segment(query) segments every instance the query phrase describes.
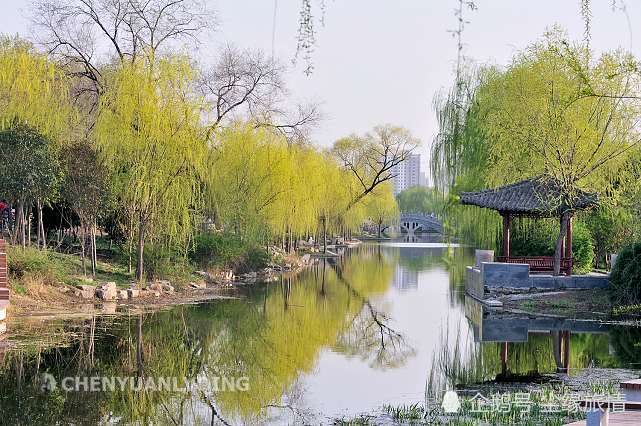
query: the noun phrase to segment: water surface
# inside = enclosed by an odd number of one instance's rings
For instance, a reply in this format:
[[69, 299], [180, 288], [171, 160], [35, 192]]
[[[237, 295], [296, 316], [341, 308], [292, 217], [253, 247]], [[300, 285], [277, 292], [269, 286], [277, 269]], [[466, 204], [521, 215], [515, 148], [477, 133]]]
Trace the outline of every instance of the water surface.
[[[568, 329], [570, 375], [588, 366], [629, 367], [640, 360], [639, 329], [603, 326], [585, 328], [541, 323], [518, 322], [512, 317], [494, 318], [463, 296], [464, 267], [472, 261], [468, 248], [432, 242], [365, 244], [349, 251], [340, 259], [328, 259], [294, 277], [283, 277], [276, 282], [247, 288], [238, 299], [223, 300], [143, 314], [125, 313], [82, 320], [46, 322], [34, 331], [9, 326], [0, 368], [0, 410], [10, 424], [101, 423], [210, 424], [212, 418], [232, 424], [330, 423], [332, 419], [376, 411], [385, 404], [406, 404], [424, 401], [427, 393], [454, 386], [459, 379], [490, 380], [500, 377], [556, 371], [559, 362], [554, 350], [559, 326]], [[61, 390], [60, 383], [67, 377], [175, 378], [192, 385], [189, 389], [118, 389], [97, 392]], [[42, 391], [43, 373], [51, 374], [58, 386]], [[501, 358], [507, 344], [509, 356]], [[230, 381], [221, 387], [221, 379]]]

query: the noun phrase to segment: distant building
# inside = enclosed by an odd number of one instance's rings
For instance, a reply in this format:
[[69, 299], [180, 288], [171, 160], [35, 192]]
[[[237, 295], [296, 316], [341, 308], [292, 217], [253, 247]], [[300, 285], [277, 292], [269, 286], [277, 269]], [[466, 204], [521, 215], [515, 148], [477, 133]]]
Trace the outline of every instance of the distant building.
[[420, 154], [410, 154], [403, 162], [395, 166], [391, 170], [391, 172], [394, 176], [393, 180], [394, 192], [395, 195], [409, 188], [421, 185]]

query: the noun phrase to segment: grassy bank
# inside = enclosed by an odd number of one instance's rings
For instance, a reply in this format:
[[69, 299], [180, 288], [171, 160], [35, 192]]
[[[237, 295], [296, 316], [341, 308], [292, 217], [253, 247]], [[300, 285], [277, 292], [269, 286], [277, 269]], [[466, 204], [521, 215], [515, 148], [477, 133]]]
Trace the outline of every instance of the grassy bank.
[[[43, 250], [33, 247], [7, 246], [9, 281], [12, 309], [16, 311], [39, 310], [53, 307], [72, 306], [80, 301], [75, 292], [75, 287], [81, 285], [98, 286], [105, 282], [115, 282], [119, 288], [128, 288], [135, 283], [135, 274], [130, 269], [127, 256], [117, 246], [110, 250], [105, 242], [101, 248], [94, 277], [92, 276], [90, 260], [86, 259], [84, 266], [81, 257], [72, 245], [65, 247], [67, 253], [51, 250]], [[298, 264], [299, 257], [295, 254], [286, 255], [277, 250], [270, 250], [271, 254], [264, 248], [254, 245], [246, 244], [232, 236], [220, 234], [206, 234], [200, 236], [196, 242], [196, 249], [187, 256], [151, 247], [146, 252], [149, 257], [146, 261], [146, 282], [165, 280], [171, 282], [177, 294], [188, 293], [192, 282], [203, 282], [204, 275], [212, 288], [216, 287], [216, 277], [239, 275], [279, 268], [281, 266]], [[84, 300], [87, 304], [92, 300]]]

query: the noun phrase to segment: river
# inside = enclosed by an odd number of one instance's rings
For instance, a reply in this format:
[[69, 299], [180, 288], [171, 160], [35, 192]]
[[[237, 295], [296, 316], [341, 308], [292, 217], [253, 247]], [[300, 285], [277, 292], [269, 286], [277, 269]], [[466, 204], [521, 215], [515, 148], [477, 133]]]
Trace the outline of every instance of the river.
[[[124, 310], [118, 314], [9, 327], [5, 337], [0, 368], [0, 407], [3, 424], [96, 424], [100, 423], [139, 424], [211, 424], [212, 416], [220, 424], [273, 424], [330, 423], [335, 419], [379, 411], [383, 405], [422, 403], [428, 395], [435, 395], [464, 377], [483, 381], [503, 377], [553, 372], [558, 364], [553, 352], [553, 323], [501, 317], [494, 322], [475, 302], [464, 296], [465, 266], [472, 262], [470, 249], [436, 242], [365, 244], [347, 251], [342, 258], [324, 260], [295, 276], [282, 277], [279, 281], [245, 288], [238, 297], [144, 313]], [[639, 329], [581, 324], [570, 336], [570, 375], [588, 366], [630, 367], [639, 360]], [[507, 344], [508, 359], [500, 356]]]

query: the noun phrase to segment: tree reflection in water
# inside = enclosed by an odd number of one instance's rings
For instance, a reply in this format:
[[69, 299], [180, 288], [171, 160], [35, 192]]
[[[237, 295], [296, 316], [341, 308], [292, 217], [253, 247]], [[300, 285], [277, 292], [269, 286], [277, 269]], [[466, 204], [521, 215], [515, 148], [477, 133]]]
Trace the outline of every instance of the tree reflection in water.
[[[284, 276], [279, 284], [259, 286], [248, 290], [247, 300], [224, 300], [196, 306], [183, 306], [162, 312], [138, 313], [114, 317], [97, 317], [81, 323], [67, 322], [58, 324], [57, 335], [71, 337], [66, 345], [40, 343], [33, 347], [7, 351], [0, 369], [0, 407], [5, 421], [12, 424], [91, 423], [114, 421], [126, 424], [171, 424], [250, 423], [281, 416], [302, 421], [310, 416], [310, 410], [306, 408], [300, 378], [312, 372], [323, 348], [368, 360], [371, 366], [382, 369], [400, 367], [414, 352], [401, 332], [393, 327], [391, 320], [376, 298], [388, 291], [398, 259], [394, 252], [383, 253], [379, 247], [364, 247], [355, 254], [346, 256], [336, 262], [326, 262], [295, 277]], [[110, 392], [67, 392], [57, 389], [52, 392], [41, 392], [38, 384], [42, 372], [50, 372], [58, 379], [68, 376], [92, 376], [148, 378], [177, 377], [198, 385], [190, 392], [135, 390], [128, 387]], [[214, 386], [220, 377], [247, 377], [251, 390], [244, 392]]]

